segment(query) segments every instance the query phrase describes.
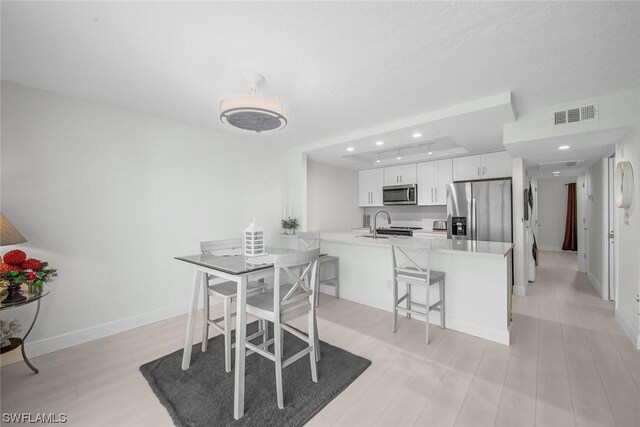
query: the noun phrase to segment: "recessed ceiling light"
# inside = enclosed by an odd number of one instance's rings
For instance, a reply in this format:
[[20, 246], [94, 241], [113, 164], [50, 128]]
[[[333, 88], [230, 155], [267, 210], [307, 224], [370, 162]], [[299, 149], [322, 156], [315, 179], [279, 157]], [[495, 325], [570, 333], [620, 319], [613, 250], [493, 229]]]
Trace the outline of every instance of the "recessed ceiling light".
[[398, 155], [397, 160], [401, 160], [402, 158], [403, 157], [399, 156]]
[[375, 144], [378, 146], [382, 146], [384, 143], [384, 142], [380, 140], [381, 141], [377, 141]]
[[564, 146], [560, 146], [559, 145], [558, 150], [567, 150], [571, 147], [567, 145], [562, 145]]
[[417, 132], [415, 133], [413, 133], [413, 138], [419, 138], [423, 135], [421, 133]]
[[354, 151], [354, 147], [349, 147], [348, 146], [347, 151], [351, 152]]
[[553, 175], [558, 175], [561, 173], [559, 171], [555, 171], [554, 170]]
[[378, 159], [377, 158], [376, 163], [380, 163], [381, 161], [382, 160]]
[[428, 155], [432, 155], [432, 151], [428, 151], [427, 155], [428, 153]]

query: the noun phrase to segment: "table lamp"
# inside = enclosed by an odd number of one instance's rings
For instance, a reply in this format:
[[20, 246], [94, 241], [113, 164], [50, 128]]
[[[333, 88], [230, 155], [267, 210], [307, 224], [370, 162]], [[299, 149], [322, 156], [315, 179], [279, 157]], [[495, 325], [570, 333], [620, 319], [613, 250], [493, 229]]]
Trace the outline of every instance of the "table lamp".
[[[0, 246], [12, 245], [27, 242], [24, 237], [2, 213], [0, 213]], [[5, 303], [13, 303], [22, 301], [26, 299], [22, 294], [20, 288], [20, 284], [10, 282], [9, 286], [7, 287], [8, 295], [2, 302]]]

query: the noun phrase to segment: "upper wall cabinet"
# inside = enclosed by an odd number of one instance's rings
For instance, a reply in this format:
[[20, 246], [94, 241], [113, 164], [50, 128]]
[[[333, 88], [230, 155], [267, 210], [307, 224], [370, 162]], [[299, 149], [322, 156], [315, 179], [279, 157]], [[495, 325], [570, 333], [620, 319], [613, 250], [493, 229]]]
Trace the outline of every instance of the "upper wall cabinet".
[[508, 152], [499, 152], [497, 153], [485, 154], [481, 155], [456, 158], [453, 159], [453, 181], [484, 180], [484, 179], [507, 178], [512, 176], [512, 162]]
[[416, 164], [410, 164], [408, 165], [404, 165], [389, 167], [384, 168], [384, 185], [386, 186], [406, 184], [417, 184], [417, 171]]
[[359, 171], [359, 207], [383, 206], [383, 201], [382, 188], [384, 184], [384, 173], [383, 169], [371, 169], [369, 170], [363, 170]]
[[446, 205], [446, 188], [448, 184], [453, 182], [453, 163], [451, 158], [442, 160], [420, 163], [417, 166], [418, 201], [418, 205]]

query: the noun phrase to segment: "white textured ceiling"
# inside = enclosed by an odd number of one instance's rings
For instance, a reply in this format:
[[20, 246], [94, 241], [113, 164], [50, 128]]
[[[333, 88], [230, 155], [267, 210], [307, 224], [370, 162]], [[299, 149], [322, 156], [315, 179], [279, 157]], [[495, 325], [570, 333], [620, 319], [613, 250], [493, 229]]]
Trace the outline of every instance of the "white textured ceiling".
[[527, 3], [483, 2], [376, 2], [372, 3], [316, 2], [1, 2], [2, 78], [7, 80], [120, 107], [136, 110], [211, 129], [226, 129], [218, 120], [217, 104], [224, 96], [247, 92], [243, 74], [254, 70], [267, 76], [264, 94], [280, 96], [289, 112], [289, 126], [283, 131], [271, 134], [241, 133], [248, 137], [280, 145], [305, 144], [495, 94], [512, 91], [516, 113], [539, 107], [640, 86], [640, 3], [588, 2]]

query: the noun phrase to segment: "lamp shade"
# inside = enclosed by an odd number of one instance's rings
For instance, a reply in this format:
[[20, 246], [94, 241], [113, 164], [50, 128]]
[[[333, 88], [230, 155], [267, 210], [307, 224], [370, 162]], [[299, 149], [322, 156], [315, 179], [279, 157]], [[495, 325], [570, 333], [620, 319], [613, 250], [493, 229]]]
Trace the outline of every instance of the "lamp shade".
[[26, 242], [25, 238], [1, 212], [0, 214], [0, 246], [12, 245]]

